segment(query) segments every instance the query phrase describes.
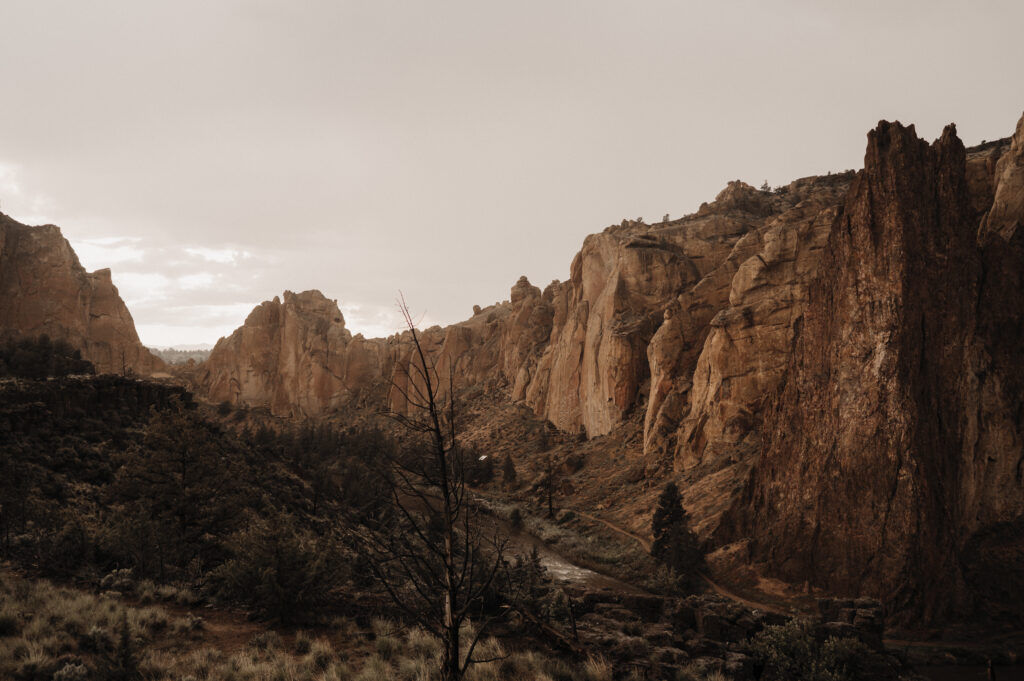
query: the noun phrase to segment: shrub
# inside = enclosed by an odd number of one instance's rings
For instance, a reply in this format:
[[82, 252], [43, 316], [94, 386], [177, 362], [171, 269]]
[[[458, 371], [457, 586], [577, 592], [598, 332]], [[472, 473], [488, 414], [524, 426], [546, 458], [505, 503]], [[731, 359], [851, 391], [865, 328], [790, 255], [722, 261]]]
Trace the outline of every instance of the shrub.
[[5, 608], [0, 611], [0, 638], [4, 637], [15, 636], [19, 634], [21, 629], [20, 617], [11, 609]]
[[281, 648], [283, 644], [280, 635], [276, 632], [271, 630], [267, 630], [258, 633], [251, 638], [247, 644], [247, 648], [261, 651], [276, 650]]
[[813, 628], [806, 622], [792, 620], [784, 625], [769, 626], [755, 636], [751, 644], [752, 651], [760, 664], [764, 665], [766, 678], [793, 681], [854, 681], [861, 664], [873, 653], [856, 639], [831, 637], [820, 643], [814, 635]]
[[138, 677], [139, 671], [139, 663], [137, 646], [131, 635], [127, 611], [122, 610], [121, 617], [117, 630], [117, 635], [112, 646], [104, 652], [105, 677], [111, 681], [132, 681]]
[[311, 666], [316, 670], [323, 671], [329, 667], [335, 658], [335, 652], [330, 642], [324, 638], [318, 638], [311, 643], [309, 648], [308, 661]]
[[440, 643], [438, 639], [425, 630], [419, 627], [414, 627], [407, 632], [406, 643], [408, 654], [414, 657], [429, 658], [437, 655], [440, 651]]
[[296, 632], [294, 642], [295, 653], [299, 655], [306, 655], [311, 649], [312, 640], [307, 632], [301, 630]]
[[355, 678], [358, 681], [391, 681], [393, 677], [391, 664], [376, 654], [367, 659], [363, 667]]
[[101, 590], [108, 591], [115, 591], [123, 593], [130, 593], [134, 590], [135, 585], [133, 569], [128, 568], [126, 569], [117, 569], [110, 572], [101, 579], [99, 585]]
[[68, 663], [53, 675], [53, 681], [87, 681], [89, 674], [88, 669], [82, 664]]
[[254, 518], [245, 529], [233, 535], [229, 543], [234, 557], [215, 571], [214, 577], [221, 585], [223, 595], [249, 603], [266, 616], [288, 623], [314, 615], [329, 602], [331, 591], [342, 583], [345, 560], [337, 544], [329, 537], [318, 537], [300, 528], [290, 516], [282, 515], [269, 520]]
[[388, 635], [378, 636], [375, 640], [375, 648], [377, 653], [382, 659], [390, 661], [395, 658], [400, 648], [400, 643], [395, 637]]
[[510, 524], [513, 529], [518, 530], [522, 529], [523, 525], [523, 518], [521, 512], [518, 507], [514, 507], [511, 512], [509, 516], [509, 520]]

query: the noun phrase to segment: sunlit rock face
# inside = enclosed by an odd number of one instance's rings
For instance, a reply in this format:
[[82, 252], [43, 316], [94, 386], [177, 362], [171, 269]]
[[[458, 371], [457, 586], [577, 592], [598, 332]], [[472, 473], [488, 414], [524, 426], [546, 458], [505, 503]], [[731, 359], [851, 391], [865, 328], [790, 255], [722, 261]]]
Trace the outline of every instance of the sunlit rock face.
[[[453, 387], [486, 386], [526, 405], [560, 429], [593, 437], [606, 434], [635, 413], [645, 416], [645, 451], [655, 471], [686, 467], [745, 438], [752, 429], [764, 392], [775, 384], [783, 360], [760, 352], [768, 348], [784, 355], [790, 343], [792, 320], [798, 315], [803, 283], [810, 275], [849, 175], [800, 180], [772, 194], [735, 181], [696, 214], [674, 221], [651, 224], [629, 220], [588, 237], [571, 265], [569, 281], [550, 283], [543, 291], [521, 277], [505, 302], [474, 310], [472, 318], [445, 328], [435, 327], [418, 332], [422, 347], [436, 369], [435, 381], [442, 397]], [[220, 343], [198, 376], [199, 387], [211, 400], [266, 407], [276, 414], [318, 414], [346, 403], [353, 395], [386, 394], [386, 408], [407, 413], [419, 379], [409, 372], [411, 345], [408, 332], [386, 339], [350, 341], [339, 311], [315, 291], [259, 305], [240, 329]]]
[[749, 483], [721, 528], [724, 538], [751, 537], [751, 558], [786, 580], [811, 583], [835, 592], [881, 596], [901, 616], [920, 621], [969, 612], [980, 604], [1021, 616], [1024, 497], [1022, 438], [1024, 423], [1024, 368], [1019, 349], [1024, 336], [1024, 235], [1021, 228], [1022, 126], [994, 165], [992, 150], [968, 156], [951, 125], [932, 146], [917, 138], [913, 128], [882, 122], [869, 136], [864, 172], [857, 177], [833, 226], [816, 277], [807, 289], [803, 313], [782, 385], [766, 409], [761, 446]]
[[318, 415], [352, 401], [364, 401], [373, 395], [386, 372], [388, 340], [368, 341], [359, 336], [353, 338], [335, 301], [327, 299], [318, 290], [295, 293], [286, 290], [283, 297], [262, 303], [251, 312], [243, 325], [228, 337], [219, 340], [196, 377], [202, 392], [209, 400], [243, 406], [269, 408], [274, 415], [301, 417]]
[[[444, 329], [428, 329], [420, 335], [429, 356], [435, 357], [442, 388], [486, 384], [497, 386], [564, 431], [585, 433], [590, 437], [606, 434], [635, 413], [645, 415], [645, 449], [653, 467], [667, 470], [700, 462], [709, 446], [713, 452], [741, 440], [751, 431], [765, 391], [777, 382], [791, 342], [793, 320], [798, 316], [805, 283], [812, 273], [850, 175], [800, 180], [774, 194], [735, 181], [696, 215], [655, 225], [630, 220], [587, 238], [572, 264], [568, 282], [553, 282], [542, 292], [523, 277], [512, 290], [509, 301], [476, 312], [471, 319]], [[402, 410], [406, 396], [405, 358], [400, 360], [390, 403]], [[731, 396], [727, 405], [719, 399], [723, 392]]]
[[109, 268], [87, 273], [57, 226], [27, 227], [0, 213], [0, 336], [35, 336], [46, 334], [52, 338], [65, 340], [82, 352], [83, 357], [93, 362], [98, 372], [150, 374], [167, 368], [141, 344], [131, 316], [112, 281]]
[[[999, 156], [994, 169], [994, 179], [991, 183], [992, 191], [991, 207], [986, 214], [979, 231], [979, 240], [983, 243], [999, 243], [993, 237], [997, 235], [1004, 242], [1011, 241], [1024, 222], [1024, 151], [1024, 116], [1018, 123], [1009, 151]], [[969, 177], [975, 176], [979, 178], [979, 194], [986, 198], [989, 194], [985, 190], [985, 180], [989, 179], [987, 171], [991, 168], [991, 162], [971, 164], [978, 167]], [[996, 157], [993, 153], [988, 155], [989, 159]]]

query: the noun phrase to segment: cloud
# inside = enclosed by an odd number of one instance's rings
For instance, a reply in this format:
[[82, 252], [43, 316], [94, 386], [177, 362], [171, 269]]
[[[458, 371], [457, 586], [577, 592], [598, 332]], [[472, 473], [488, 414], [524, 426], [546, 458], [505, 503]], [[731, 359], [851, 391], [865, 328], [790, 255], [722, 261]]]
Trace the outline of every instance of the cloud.
[[112, 268], [120, 266], [126, 263], [141, 263], [146, 252], [140, 243], [142, 239], [126, 237], [106, 237], [80, 240], [75, 243], [73, 247], [83, 267], [90, 271], [108, 267]]
[[21, 187], [18, 181], [15, 167], [10, 164], [0, 162], [0, 190], [6, 197], [16, 197], [20, 196], [22, 192]]
[[0, 160], [0, 211], [10, 215], [15, 215], [26, 224], [50, 224], [55, 223], [56, 203], [52, 198], [42, 193], [25, 189], [22, 170], [18, 165]]
[[236, 263], [247, 259], [252, 256], [248, 251], [225, 248], [220, 249], [199, 247], [189, 247], [182, 250], [189, 254], [200, 257], [207, 261], [224, 264], [229, 263]]
[[367, 304], [349, 303], [347, 304], [338, 304], [344, 316], [346, 327], [354, 335], [360, 333], [369, 338], [379, 338], [389, 336], [404, 330], [404, 324], [396, 306], [387, 306]]

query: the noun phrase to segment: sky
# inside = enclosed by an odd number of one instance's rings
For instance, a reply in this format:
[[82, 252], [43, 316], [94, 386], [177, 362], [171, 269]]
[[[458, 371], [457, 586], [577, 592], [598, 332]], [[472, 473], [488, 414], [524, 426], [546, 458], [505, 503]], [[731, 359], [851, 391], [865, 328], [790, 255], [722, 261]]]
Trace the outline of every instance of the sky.
[[967, 145], [1010, 135], [1023, 111], [1024, 3], [1019, 0], [821, 2], [808, 0], [744, 1], [384, 0], [174, 0], [1, 0], [0, 13], [0, 211], [28, 224], [58, 224], [89, 271], [108, 266], [147, 346], [212, 344], [241, 324], [252, 307], [285, 291], [315, 289], [338, 301], [350, 330], [373, 338], [402, 328], [394, 301], [401, 290], [421, 324], [450, 323], [469, 317], [473, 306], [504, 300], [521, 274], [540, 287], [566, 277], [585, 236], [628, 218], [688, 215], [734, 179], [777, 186], [800, 177], [862, 166], [866, 134], [881, 118], [916, 124], [919, 135], [932, 140], [952, 121]]

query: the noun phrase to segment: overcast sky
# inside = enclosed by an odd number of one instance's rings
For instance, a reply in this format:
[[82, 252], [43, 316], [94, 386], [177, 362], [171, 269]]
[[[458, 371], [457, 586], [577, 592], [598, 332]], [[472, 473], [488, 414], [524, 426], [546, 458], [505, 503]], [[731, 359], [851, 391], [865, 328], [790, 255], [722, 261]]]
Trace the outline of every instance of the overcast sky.
[[962, 2], [676, 1], [450, 1], [120, 0], [1, 0], [0, 13], [0, 210], [28, 224], [58, 223], [88, 270], [109, 266], [146, 345], [212, 343], [241, 324], [251, 307], [284, 291], [316, 288], [339, 302], [351, 331], [383, 336], [401, 327], [393, 302], [400, 289], [424, 323], [451, 323], [471, 315], [471, 307], [508, 298], [510, 286], [524, 273], [538, 286], [565, 277], [584, 236], [627, 218], [689, 214], [733, 179], [778, 185], [802, 176], [862, 166], [866, 132], [884, 117], [917, 124], [918, 133], [932, 140], [952, 121], [968, 145], [1009, 135], [1024, 109], [1024, 1]]

